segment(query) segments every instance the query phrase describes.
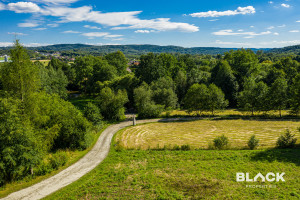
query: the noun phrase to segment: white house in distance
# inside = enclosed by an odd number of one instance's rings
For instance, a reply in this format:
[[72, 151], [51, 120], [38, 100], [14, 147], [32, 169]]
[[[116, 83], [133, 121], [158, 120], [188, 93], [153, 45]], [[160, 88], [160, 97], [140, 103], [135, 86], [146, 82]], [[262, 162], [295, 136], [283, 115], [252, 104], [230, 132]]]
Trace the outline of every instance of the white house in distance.
[[3, 61], [1, 58], [0, 62], [9, 62], [9, 56], [5, 55], [0, 57], [4, 57]]

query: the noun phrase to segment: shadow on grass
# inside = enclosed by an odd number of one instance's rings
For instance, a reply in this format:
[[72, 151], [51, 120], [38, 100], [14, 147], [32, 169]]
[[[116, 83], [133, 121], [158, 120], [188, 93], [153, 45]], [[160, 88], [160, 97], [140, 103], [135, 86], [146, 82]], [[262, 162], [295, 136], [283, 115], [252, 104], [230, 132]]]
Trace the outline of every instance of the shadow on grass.
[[267, 161], [271, 162], [275, 161], [282, 162], [287, 162], [297, 164], [295, 165], [300, 166], [300, 144], [297, 144], [295, 149], [270, 149], [258, 152], [250, 159], [253, 161]]

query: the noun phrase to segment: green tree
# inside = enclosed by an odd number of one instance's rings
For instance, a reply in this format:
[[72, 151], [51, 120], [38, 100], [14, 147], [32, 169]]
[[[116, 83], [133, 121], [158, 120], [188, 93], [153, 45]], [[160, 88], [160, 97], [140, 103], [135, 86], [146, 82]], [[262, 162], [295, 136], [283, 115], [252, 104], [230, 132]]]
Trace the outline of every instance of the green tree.
[[85, 106], [84, 111], [84, 113], [83, 111], [85, 117], [91, 122], [95, 125], [100, 124], [103, 117], [102, 117], [99, 107], [94, 104], [90, 102]]
[[225, 98], [229, 100], [230, 107], [231, 106], [236, 106], [236, 104], [238, 88], [239, 87], [235, 77], [231, 68], [227, 61], [221, 61], [217, 63], [212, 72], [212, 82], [221, 88], [225, 95]]
[[106, 87], [101, 90], [98, 97], [96, 98], [99, 100], [99, 104], [101, 112], [104, 117], [105, 118], [111, 120], [121, 120], [125, 119], [125, 110], [124, 106], [128, 101], [128, 99], [127, 94], [125, 90], [119, 90], [116, 92], [112, 90], [108, 87]]
[[207, 110], [208, 106], [207, 105], [208, 101], [208, 97], [209, 91], [206, 85], [202, 84], [195, 84], [191, 86], [187, 92], [187, 93], [184, 99], [184, 105], [187, 110], [188, 108], [188, 112], [196, 111], [199, 114]]
[[135, 106], [137, 110], [139, 119], [140, 118], [151, 118], [158, 117], [161, 113], [163, 109], [163, 106], [161, 105], [156, 105], [154, 101], [152, 99], [152, 95], [153, 97], [152, 91], [149, 86], [144, 81], [143, 84], [139, 87], [135, 89], [134, 90], [134, 96]]
[[291, 101], [290, 99], [291, 113], [294, 114], [299, 114], [300, 112], [300, 74], [299, 74], [294, 78], [293, 83], [291, 86]]
[[271, 86], [270, 88], [268, 98], [269, 96], [269, 103], [271, 107], [271, 109], [278, 110], [279, 112], [280, 118], [281, 116], [281, 111], [286, 108], [286, 105], [288, 101], [287, 91], [288, 87], [286, 79], [282, 78], [277, 78]]
[[239, 107], [247, 111], [251, 111], [252, 115], [254, 115], [254, 111], [266, 111], [270, 108], [268, 100], [268, 92], [269, 88], [268, 87], [265, 83], [261, 81], [257, 84], [255, 80], [251, 77], [247, 79], [246, 80], [244, 84], [244, 90], [239, 93], [238, 102]]
[[21, 45], [17, 39], [11, 51], [11, 58], [12, 62], [10, 62], [1, 67], [1, 73], [0, 73], [3, 86], [3, 89], [8, 92], [13, 96], [24, 101], [29, 98], [31, 94], [37, 91], [40, 87], [39, 71], [36, 65], [31, 62], [29, 57], [25, 49]]
[[228, 102], [229, 101], [225, 100], [225, 96], [221, 89], [219, 88], [214, 84], [210, 84], [208, 88], [207, 108], [207, 109], [212, 112], [212, 115], [214, 115], [215, 110], [220, 110], [225, 108], [228, 106]]
[[121, 51], [117, 51], [117, 52], [107, 54], [105, 57], [108, 63], [116, 69], [119, 76], [124, 75], [125, 75], [127, 71], [126, 70], [128, 66], [127, 65], [128, 62], [125, 56]]
[[158, 80], [151, 83], [152, 94], [153, 94], [152, 98], [155, 102], [156, 104], [163, 105], [165, 109], [173, 109], [175, 108], [177, 104], [177, 99], [178, 101], [175, 91], [175, 86], [173, 80], [169, 77], [161, 77], [163, 78], [159, 78]]
[[66, 88], [68, 84], [68, 80], [61, 68], [56, 69], [51, 66], [49, 67], [40, 66], [40, 75], [41, 85], [41, 89], [45, 90], [47, 93], [52, 94], [57, 94], [62, 98], [66, 99], [67, 95], [67, 90]]
[[186, 73], [181, 70], [177, 72], [177, 74], [174, 81], [176, 86], [176, 89], [175, 89], [178, 99], [179, 104], [182, 104], [183, 102], [184, 97], [187, 91], [187, 78]]
[[0, 133], [0, 171], [1, 169], [0, 178], [0, 186], [8, 182], [22, 178], [30, 173], [32, 168], [40, 162], [42, 154], [40, 150], [40, 142], [39, 137], [34, 130], [30, 125], [29, 121], [25, 120], [21, 108], [21, 101], [9, 98], [7, 99], [0, 99]]

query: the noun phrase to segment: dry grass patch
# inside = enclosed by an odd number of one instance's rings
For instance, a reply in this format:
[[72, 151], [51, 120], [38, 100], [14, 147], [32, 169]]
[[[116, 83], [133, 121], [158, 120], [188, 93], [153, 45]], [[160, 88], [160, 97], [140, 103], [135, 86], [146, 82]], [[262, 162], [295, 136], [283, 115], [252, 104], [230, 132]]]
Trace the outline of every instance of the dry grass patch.
[[298, 145], [300, 142], [300, 134], [297, 130], [300, 125], [300, 120], [296, 121], [262, 120], [197, 120], [199, 121], [183, 122], [161, 123], [154, 123], [141, 125], [128, 128], [118, 134], [115, 140], [119, 142], [120, 145], [128, 149], [144, 149], [168, 146], [189, 144], [193, 148], [207, 148], [209, 143], [213, 141], [214, 138], [223, 134], [228, 137], [232, 148], [243, 148], [247, 146], [247, 142], [253, 133], [260, 140], [259, 145], [260, 144], [259, 148], [268, 148], [275, 147], [277, 139], [288, 127], [296, 136]]

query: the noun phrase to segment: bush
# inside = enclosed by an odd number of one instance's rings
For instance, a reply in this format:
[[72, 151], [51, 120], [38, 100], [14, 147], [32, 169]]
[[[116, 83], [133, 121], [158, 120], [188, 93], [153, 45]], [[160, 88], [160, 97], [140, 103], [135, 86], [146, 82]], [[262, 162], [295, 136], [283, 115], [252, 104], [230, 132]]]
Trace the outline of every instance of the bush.
[[49, 157], [49, 162], [52, 168], [56, 170], [60, 167], [65, 165], [68, 160], [68, 157], [66, 152], [58, 152]]
[[287, 129], [286, 132], [279, 137], [276, 144], [277, 148], [292, 148], [294, 147], [297, 140], [295, 137], [295, 135], [292, 135], [289, 129]]
[[214, 143], [214, 147], [217, 149], [226, 149], [228, 147], [229, 143], [229, 141], [227, 137], [223, 135], [221, 136], [216, 137], [213, 141]]
[[182, 145], [181, 148], [181, 150], [186, 151], [191, 150], [191, 149], [190, 145]]
[[94, 104], [90, 102], [85, 106], [84, 111], [84, 113], [83, 111], [85, 117], [91, 122], [92, 122], [94, 126], [95, 125], [101, 124], [101, 121], [103, 117], [102, 116], [100, 112], [100, 111], [99, 107]]
[[260, 140], [256, 139], [255, 135], [252, 135], [249, 140], [248, 143], [248, 147], [252, 150], [258, 147], [256, 146], [259, 146], [259, 141]]

